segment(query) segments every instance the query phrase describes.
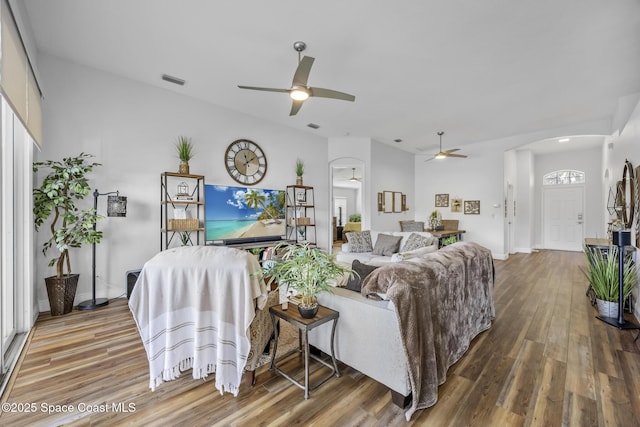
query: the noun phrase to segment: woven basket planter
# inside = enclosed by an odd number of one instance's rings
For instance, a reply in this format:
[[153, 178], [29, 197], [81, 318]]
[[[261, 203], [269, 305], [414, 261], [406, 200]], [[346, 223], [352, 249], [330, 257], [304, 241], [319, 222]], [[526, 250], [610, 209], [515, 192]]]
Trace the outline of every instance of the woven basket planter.
[[56, 316], [70, 313], [72, 311], [78, 282], [79, 278], [79, 274], [73, 274], [60, 278], [53, 276], [45, 278], [46, 287], [51, 310], [51, 315]]

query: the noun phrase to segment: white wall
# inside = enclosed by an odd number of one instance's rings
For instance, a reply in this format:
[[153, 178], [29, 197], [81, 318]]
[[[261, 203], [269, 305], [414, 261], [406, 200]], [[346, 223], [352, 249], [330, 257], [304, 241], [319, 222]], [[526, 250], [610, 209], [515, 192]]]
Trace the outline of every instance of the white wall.
[[[115, 297], [125, 292], [125, 272], [140, 266], [158, 252], [160, 235], [159, 178], [162, 171], [177, 171], [178, 165], [174, 144], [179, 135], [191, 136], [197, 154], [190, 162], [190, 172], [205, 175], [207, 184], [235, 185], [224, 169], [223, 157], [226, 148], [234, 139], [247, 138], [259, 144], [268, 157], [268, 172], [259, 187], [281, 189], [295, 182], [295, 162], [298, 157], [305, 161], [305, 184], [315, 186], [317, 231], [318, 245], [326, 248], [329, 244], [329, 209], [327, 140], [310, 134], [279, 126], [168, 91], [139, 83], [49, 56], [40, 56], [38, 63], [46, 97], [43, 103], [44, 148], [35, 160], [56, 159], [85, 152], [95, 155], [95, 161], [102, 163], [90, 177], [92, 187], [104, 192], [117, 190], [129, 200], [127, 218], [106, 218], [97, 225], [104, 233], [104, 238], [97, 248], [98, 297]], [[91, 247], [72, 250], [72, 269], [81, 274], [76, 302], [91, 298]], [[39, 253], [35, 278], [40, 309], [49, 310], [43, 278], [54, 273], [47, 265], [47, 259]], [[45, 226], [37, 237], [38, 248], [47, 239]], [[106, 198], [100, 198], [98, 211], [106, 217]], [[93, 204], [91, 196], [86, 202], [87, 208]]]
[[[370, 190], [372, 215], [371, 230], [400, 231], [399, 221], [413, 219], [415, 212], [414, 167], [414, 158], [413, 154], [406, 152], [376, 141], [372, 141], [372, 162], [371, 185]], [[377, 194], [384, 191], [391, 191], [400, 192], [406, 195], [406, 199], [409, 210], [401, 213], [385, 213], [377, 211]]]

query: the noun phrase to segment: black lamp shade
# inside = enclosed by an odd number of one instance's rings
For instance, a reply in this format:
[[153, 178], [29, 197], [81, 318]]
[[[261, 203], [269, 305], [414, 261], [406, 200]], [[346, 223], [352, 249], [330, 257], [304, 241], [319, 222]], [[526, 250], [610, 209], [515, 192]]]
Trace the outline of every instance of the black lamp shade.
[[631, 232], [629, 231], [621, 230], [619, 231], [614, 231], [613, 234], [613, 244], [616, 246], [627, 246], [631, 245]]
[[127, 197], [121, 196], [115, 195], [117, 196], [108, 195], [107, 212], [107, 216], [112, 217], [126, 217]]

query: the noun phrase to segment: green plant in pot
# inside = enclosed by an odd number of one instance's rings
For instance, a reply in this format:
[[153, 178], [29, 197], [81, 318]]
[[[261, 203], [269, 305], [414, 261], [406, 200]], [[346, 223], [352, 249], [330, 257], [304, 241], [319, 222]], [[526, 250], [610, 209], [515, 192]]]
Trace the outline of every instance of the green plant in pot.
[[296, 161], [296, 165], [295, 169], [296, 175], [296, 185], [303, 185], [303, 177], [305, 165], [303, 161], [302, 160], [298, 158]]
[[303, 318], [312, 318], [317, 314], [318, 306], [316, 296], [323, 291], [331, 292], [332, 287], [329, 282], [338, 280], [346, 273], [354, 273], [351, 269], [336, 263], [333, 255], [310, 244], [302, 244], [298, 245], [285, 243], [275, 246], [276, 253], [283, 253], [281, 258], [269, 263], [263, 267], [261, 274], [265, 277], [269, 277], [268, 287], [275, 281], [280, 286], [287, 286], [301, 295], [301, 301], [298, 305], [298, 310]]
[[349, 217], [349, 222], [361, 222], [361, 215], [359, 214], [351, 214]]
[[43, 253], [46, 257], [47, 252], [55, 246], [59, 254], [50, 260], [48, 266], [56, 266], [56, 275], [45, 279], [52, 315], [66, 314], [72, 311], [79, 275], [72, 274], [69, 248], [79, 248], [84, 244], [100, 243], [103, 232], [94, 230], [93, 226], [100, 218], [93, 208], [82, 210], [77, 206], [77, 202], [89, 194], [91, 190], [86, 175], [100, 164], [89, 162], [93, 155], [82, 153], [76, 157], [65, 158], [60, 161], [33, 162], [33, 171], [37, 172], [42, 169], [48, 170], [48, 174], [44, 177], [40, 186], [33, 189], [34, 203], [35, 230], [39, 230], [46, 220], [52, 217], [49, 227], [52, 236], [43, 244]]
[[[610, 246], [605, 252], [601, 250], [595, 250], [585, 247], [584, 252], [586, 256], [588, 264], [586, 269], [582, 269], [589, 283], [598, 303], [598, 308], [601, 315], [607, 317], [617, 317], [618, 312], [619, 290], [619, 266], [618, 255], [619, 249], [615, 246]], [[625, 301], [637, 284], [638, 276], [637, 270], [633, 262], [630, 254], [625, 254], [623, 268], [623, 296]]]
[[190, 138], [181, 135], [176, 143], [177, 156], [181, 160], [178, 173], [188, 175], [190, 171], [189, 170], [189, 161], [194, 155], [193, 145]]

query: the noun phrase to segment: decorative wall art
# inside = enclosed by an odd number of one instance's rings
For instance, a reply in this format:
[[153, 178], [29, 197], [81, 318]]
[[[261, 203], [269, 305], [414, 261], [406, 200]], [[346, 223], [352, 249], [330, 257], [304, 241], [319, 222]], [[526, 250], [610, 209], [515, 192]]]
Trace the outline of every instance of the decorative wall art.
[[449, 194], [436, 194], [435, 197], [435, 207], [448, 207], [449, 205]]
[[457, 213], [462, 212], [462, 199], [458, 198], [453, 198], [451, 201], [451, 212], [455, 212]]
[[468, 200], [464, 201], [464, 214], [480, 214], [480, 201], [478, 200]]

